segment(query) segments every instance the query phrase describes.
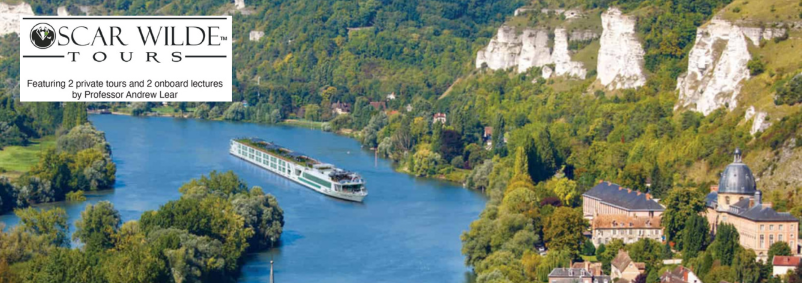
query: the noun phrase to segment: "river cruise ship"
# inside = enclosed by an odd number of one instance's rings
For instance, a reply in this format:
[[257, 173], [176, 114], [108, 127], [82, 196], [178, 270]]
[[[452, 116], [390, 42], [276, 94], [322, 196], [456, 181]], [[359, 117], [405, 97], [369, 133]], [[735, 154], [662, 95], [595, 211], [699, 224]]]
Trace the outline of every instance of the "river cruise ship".
[[325, 195], [354, 202], [361, 202], [368, 194], [365, 185], [365, 181], [356, 173], [337, 168], [331, 164], [323, 163], [306, 155], [284, 148], [273, 143], [254, 138], [238, 138], [230, 140], [230, 154], [250, 162], [260, 167]]

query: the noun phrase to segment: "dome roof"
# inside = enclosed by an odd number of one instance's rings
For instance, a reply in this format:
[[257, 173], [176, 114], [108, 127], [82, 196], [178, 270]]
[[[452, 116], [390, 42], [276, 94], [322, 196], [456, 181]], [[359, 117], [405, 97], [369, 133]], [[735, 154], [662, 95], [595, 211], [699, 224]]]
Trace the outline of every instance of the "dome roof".
[[739, 148], [734, 153], [735, 157], [735, 161], [727, 166], [721, 175], [718, 188], [718, 193], [747, 194], [752, 195], [757, 191], [756, 186], [755, 179], [751, 171], [747, 165], [741, 162], [741, 152]]

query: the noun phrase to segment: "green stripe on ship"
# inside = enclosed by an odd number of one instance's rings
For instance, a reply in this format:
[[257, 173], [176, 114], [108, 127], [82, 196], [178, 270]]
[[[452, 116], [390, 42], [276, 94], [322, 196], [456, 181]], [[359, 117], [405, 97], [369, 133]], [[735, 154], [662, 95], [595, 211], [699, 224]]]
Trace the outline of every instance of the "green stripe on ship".
[[303, 177], [299, 177], [297, 178], [305, 183], [317, 188], [321, 188], [317, 184], [303, 178]]

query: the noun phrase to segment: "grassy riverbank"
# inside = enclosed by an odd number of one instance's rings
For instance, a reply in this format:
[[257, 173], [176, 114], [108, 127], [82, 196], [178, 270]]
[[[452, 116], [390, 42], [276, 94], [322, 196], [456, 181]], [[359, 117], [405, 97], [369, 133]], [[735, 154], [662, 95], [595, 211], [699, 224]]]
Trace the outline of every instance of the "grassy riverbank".
[[47, 136], [39, 139], [34, 139], [28, 146], [10, 146], [3, 148], [0, 152], [0, 176], [5, 176], [13, 179], [26, 172], [35, 164], [39, 161], [40, 154], [46, 147], [54, 146], [55, 142], [55, 136]]

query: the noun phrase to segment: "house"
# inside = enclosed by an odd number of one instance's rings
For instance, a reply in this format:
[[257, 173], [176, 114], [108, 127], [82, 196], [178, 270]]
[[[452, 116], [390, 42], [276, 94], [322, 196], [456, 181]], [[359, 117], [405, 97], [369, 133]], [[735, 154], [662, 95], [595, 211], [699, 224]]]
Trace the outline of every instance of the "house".
[[384, 111], [386, 108], [386, 104], [384, 101], [381, 101], [377, 102], [370, 102], [370, 104], [375, 110]]
[[619, 250], [619, 252], [615, 258], [611, 262], [611, 273], [610, 277], [617, 280], [620, 279], [627, 280], [625, 281], [629, 282], [633, 281], [639, 274], [645, 273], [645, 263], [637, 262], [633, 262], [627, 252], [623, 250]]
[[393, 92], [391, 93], [386, 95], [386, 99], [389, 100], [394, 100], [396, 99], [396, 95], [395, 92]]
[[795, 271], [796, 267], [800, 262], [800, 257], [790, 256], [774, 256], [772, 261], [773, 269], [773, 276], [779, 276], [786, 275], [790, 271]]
[[331, 104], [331, 108], [332, 112], [333, 113], [337, 115], [346, 114], [351, 112], [351, 104], [347, 103], [336, 102]]
[[583, 199], [583, 213], [585, 218], [592, 221], [594, 215], [605, 215], [618, 214], [630, 216], [647, 217], [653, 217], [660, 216], [665, 209], [662, 205], [657, 202], [650, 194], [622, 187], [616, 184], [609, 182], [600, 181], [598, 184], [582, 195]]
[[247, 101], [246, 100], [242, 100], [241, 102], [244, 108], [245, 106], [245, 108], [249, 107], [249, 105]]
[[594, 275], [588, 270], [584, 268], [575, 268], [556, 268], [551, 271], [548, 276], [548, 282], [551, 283], [612, 283], [610, 276], [602, 275]]
[[444, 124], [447, 122], [446, 115], [445, 113], [441, 113], [437, 112], [439, 113], [435, 113], [433, 117], [433, 123], [437, 123], [439, 122]]
[[484, 126], [484, 131], [482, 137], [482, 138], [486, 145], [486, 147], [488, 150], [492, 148], [492, 139], [493, 127], [487, 126], [485, 128]]
[[591, 229], [592, 241], [594, 245], [607, 244], [614, 239], [620, 239], [626, 244], [634, 243], [642, 239], [650, 239], [661, 242], [662, 238], [661, 216], [648, 217], [646, 216], [633, 216], [622, 214], [610, 214], [606, 215], [596, 215], [591, 222]]
[[391, 116], [396, 115], [400, 113], [398, 110], [389, 110], [387, 111], [386, 112], [387, 116]]
[[578, 269], [584, 269], [590, 272], [592, 276], [599, 276], [603, 275], [602, 263], [600, 262], [593, 262], [585, 261], [583, 262], [574, 262], [571, 267], [571, 268]]
[[690, 269], [682, 266], [678, 266], [672, 270], [667, 271], [661, 275], [660, 280], [661, 283], [703, 283]]
[[413, 110], [413, 106], [411, 104], [407, 104], [405, 107], [406, 111], [408, 112], [412, 112]]
[[590, 272], [585, 269], [581, 268], [555, 268], [549, 273], [548, 278], [548, 283], [592, 283], [593, 276]]
[[740, 149], [736, 149], [733, 154], [734, 162], [728, 165], [722, 173], [717, 187], [712, 187], [706, 198], [706, 216], [711, 226], [711, 232], [716, 233], [718, 225], [725, 223], [733, 225], [739, 233], [740, 244], [745, 248], [754, 250], [757, 255], [758, 259], [767, 260], [768, 250], [770, 246], [776, 242], [786, 242], [791, 249], [793, 255], [798, 255], [797, 242], [797, 227], [799, 220], [788, 212], [778, 212], [773, 209], [770, 203], [762, 203], [762, 192], [756, 188], [755, 178], [747, 165], [742, 162]]

